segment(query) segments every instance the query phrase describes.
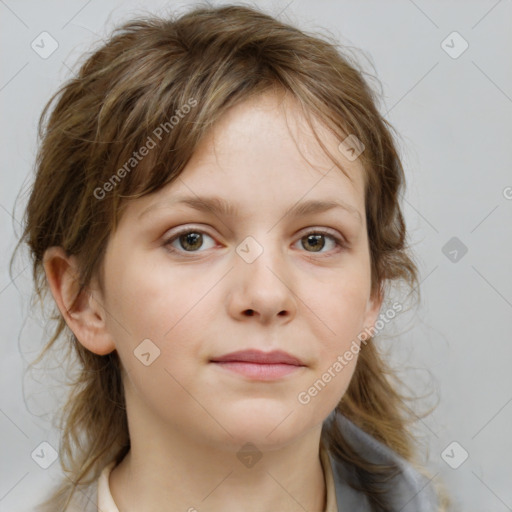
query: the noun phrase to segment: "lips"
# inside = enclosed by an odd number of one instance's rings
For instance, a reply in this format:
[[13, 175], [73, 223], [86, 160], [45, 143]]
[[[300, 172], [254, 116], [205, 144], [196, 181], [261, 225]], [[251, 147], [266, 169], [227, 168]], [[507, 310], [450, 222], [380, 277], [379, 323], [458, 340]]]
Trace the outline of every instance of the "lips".
[[231, 353], [211, 359], [212, 362], [221, 363], [226, 363], [235, 362], [268, 365], [276, 364], [277, 365], [305, 366], [303, 362], [297, 358], [283, 351], [273, 351], [268, 353], [257, 350], [245, 350]]
[[264, 352], [254, 349], [235, 352], [211, 359], [210, 361], [215, 367], [221, 371], [244, 379], [250, 381], [278, 381], [298, 375], [305, 370], [305, 364], [299, 359], [285, 352], [281, 351]]

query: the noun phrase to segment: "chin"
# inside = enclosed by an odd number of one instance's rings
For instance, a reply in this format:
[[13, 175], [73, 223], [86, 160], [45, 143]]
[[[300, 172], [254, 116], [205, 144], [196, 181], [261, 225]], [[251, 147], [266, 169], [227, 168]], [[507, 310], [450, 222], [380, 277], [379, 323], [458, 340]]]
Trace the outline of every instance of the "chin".
[[225, 425], [232, 437], [226, 434], [225, 442], [239, 448], [247, 443], [252, 443], [262, 451], [275, 450], [294, 442], [315, 425], [307, 423], [307, 418], [299, 416], [300, 408], [278, 408], [271, 411], [269, 407], [263, 408], [254, 407], [251, 413], [233, 414], [230, 421]]

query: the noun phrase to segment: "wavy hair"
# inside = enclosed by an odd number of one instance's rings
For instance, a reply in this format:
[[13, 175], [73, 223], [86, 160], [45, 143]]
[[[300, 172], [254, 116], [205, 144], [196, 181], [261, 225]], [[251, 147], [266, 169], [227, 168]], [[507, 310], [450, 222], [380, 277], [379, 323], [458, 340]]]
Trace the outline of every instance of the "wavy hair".
[[[102, 286], [102, 265], [109, 236], [114, 232], [128, 200], [157, 191], [178, 177], [207, 132], [229, 108], [263, 92], [280, 90], [292, 95], [298, 102], [321, 147], [342, 173], [338, 158], [327, 150], [314, 128], [315, 119], [342, 140], [352, 133], [366, 146], [359, 158], [365, 170], [365, 205], [371, 265], [371, 294], [388, 294], [388, 285], [401, 281], [409, 285], [413, 294], [419, 294], [418, 271], [406, 239], [406, 229], [399, 201], [406, 182], [391, 126], [377, 109], [378, 96], [368, 84], [358, 63], [330, 36], [306, 33], [253, 7], [238, 5], [219, 6], [199, 5], [179, 16], [139, 16], [117, 27], [101, 45], [84, 58], [77, 73], [51, 97], [40, 116], [35, 178], [25, 212], [21, 242], [29, 246], [35, 288], [33, 298], [44, 302], [48, 293], [42, 258], [49, 247], [59, 246], [79, 260], [80, 292], [86, 290], [91, 278], [97, 275]], [[130, 448], [120, 360], [116, 351], [103, 356], [92, 353], [79, 343], [58, 310], [54, 311], [52, 336], [32, 366], [54, 350], [63, 350], [75, 374], [69, 376], [70, 391], [58, 418], [61, 431], [60, 460], [66, 477], [39, 510], [64, 511], [78, 488], [96, 480], [104, 466], [114, 460], [119, 464]], [[405, 459], [416, 464], [416, 441], [409, 426], [418, 419], [399, 390], [400, 382], [370, 336], [361, 347], [355, 372], [346, 392], [336, 409]], [[335, 424], [325, 434], [332, 455], [356, 468], [359, 488], [367, 495], [374, 510], [387, 510], [385, 498], [379, 489], [394, 468], [378, 467], [354, 451]], [[121, 168], [158, 128], [165, 130], [158, 144], [135, 169], [122, 173]], [[182, 121], [165, 129], [194, 99]]]

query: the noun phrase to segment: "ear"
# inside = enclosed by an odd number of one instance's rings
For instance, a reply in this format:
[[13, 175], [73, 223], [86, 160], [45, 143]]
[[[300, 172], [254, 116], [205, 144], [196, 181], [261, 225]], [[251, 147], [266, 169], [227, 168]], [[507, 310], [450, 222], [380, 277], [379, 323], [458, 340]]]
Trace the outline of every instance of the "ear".
[[382, 290], [380, 287], [368, 301], [367, 307], [365, 315], [365, 321], [364, 326], [369, 328], [373, 327], [378, 318], [382, 306], [383, 300], [383, 295]]
[[90, 351], [99, 355], [105, 355], [115, 350], [115, 345], [107, 329], [106, 316], [100, 291], [98, 287], [86, 286], [77, 299], [75, 305], [72, 305], [80, 289], [78, 260], [75, 256], [67, 256], [64, 250], [60, 247], [51, 247], [44, 252], [43, 263], [48, 283], [55, 301], [65, 321], [80, 343]]

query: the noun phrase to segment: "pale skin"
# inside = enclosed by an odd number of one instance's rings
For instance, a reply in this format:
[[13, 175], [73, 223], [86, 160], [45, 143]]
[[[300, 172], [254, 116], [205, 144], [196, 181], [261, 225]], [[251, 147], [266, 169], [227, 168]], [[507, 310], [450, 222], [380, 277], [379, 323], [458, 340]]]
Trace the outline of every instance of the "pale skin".
[[[74, 311], [67, 311], [76, 288], [76, 259], [55, 246], [46, 252], [44, 264], [52, 294], [67, 323], [80, 342], [92, 352], [103, 355], [117, 349], [122, 365], [132, 450], [110, 475], [110, 490], [120, 512], [202, 511], [217, 512], [322, 511], [325, 506], [325, 483], [319, 456], [321, 425], [349, 387], [357, 356], [309, 404], [299, 404], [298, 395], [309, 388], [348, 348], [357, 335], [376, 321], [383, 300], [370, 294], [370, 259], [365, 216], [363, 167], [358, 160], [339, 159], [352, 182], [323, 154], [294, 101], [268, 93], [235, 106], [221, 119], [200, 146], [178, 180], [155, 193], [130, 202], [108, 244], [104, 265], [105, 293], [101, 293], [95, 279]], [[283, 350], [301, 359], [306, 366], [278, 380], [263, 383], [230, 373], [210, 362], [213, 357], [248, 348], [266, 351]], [[239, 210], [229, 215], [198, 211], [186, 205], [168, 204], [175, 197], [218, 196]], [[337, 208], [301, 216], [286, 214], [295, 204], [312, 200], [345, 202], [352, 212]], [[160, 355], [147, 367], [133, 354], [145, 338], [160, 349]], [[241, 447], [250, 441], [263, 455], [253, 467], [246, 467], [236, 456]], [[248, 264], [236, 250], [250, 235], [264, 251]], [[319, 132], [330, 151], [337, 154], [340, 140], [324, 130]], [[165, 245], [180, 227], [202, 235], [202, 239], [177, 238]], [[311, 240], [307, 236], [326, 229], [330, 234]], [[332, 235], [346, 241], [347, 247], [337, 247]]]

